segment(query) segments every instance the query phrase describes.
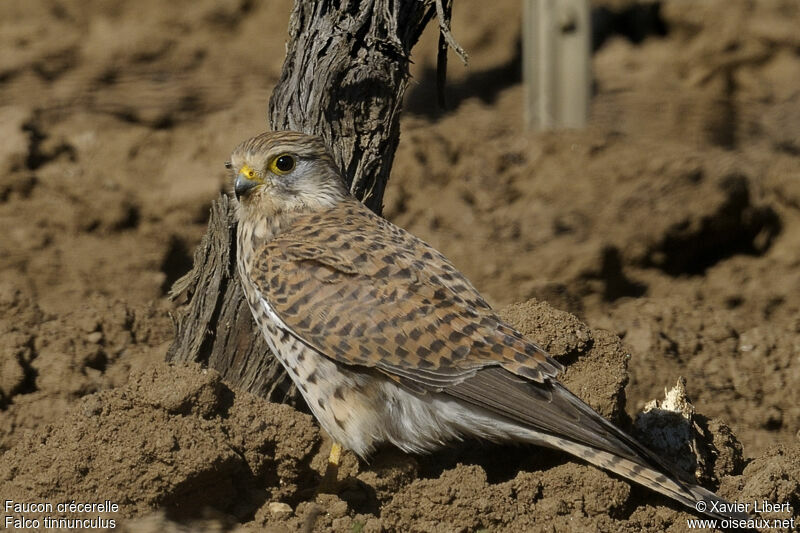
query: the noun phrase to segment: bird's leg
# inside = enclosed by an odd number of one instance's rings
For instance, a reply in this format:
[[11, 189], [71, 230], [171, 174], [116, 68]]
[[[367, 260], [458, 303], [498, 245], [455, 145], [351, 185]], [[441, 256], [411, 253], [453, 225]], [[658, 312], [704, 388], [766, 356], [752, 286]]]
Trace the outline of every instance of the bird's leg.
[[332, 492], [335, 487], [337, 480], [342, 447], [338, 442], [334, 442], [329, 455], [328, 462], [324, 476], [320, 484], [319, 492]]
[[329, 461], [328, 468], [334, 467], [338, 469], [340, 459], [342, 450], [342, 446], [338, 442], [334, 442], [331, 449], [329, 456]]

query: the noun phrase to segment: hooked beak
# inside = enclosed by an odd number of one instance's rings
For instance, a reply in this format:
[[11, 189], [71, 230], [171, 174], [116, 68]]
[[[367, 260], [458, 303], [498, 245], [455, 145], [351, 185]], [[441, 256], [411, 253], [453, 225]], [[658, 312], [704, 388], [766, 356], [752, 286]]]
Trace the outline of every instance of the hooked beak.
[[258, 182], [250, 179], [246, 176], [244, 172], [239, 172], [235, 179], [234, 186], [234, 190], [237, 200], [246, 195], [256, 186], [258, 185]]

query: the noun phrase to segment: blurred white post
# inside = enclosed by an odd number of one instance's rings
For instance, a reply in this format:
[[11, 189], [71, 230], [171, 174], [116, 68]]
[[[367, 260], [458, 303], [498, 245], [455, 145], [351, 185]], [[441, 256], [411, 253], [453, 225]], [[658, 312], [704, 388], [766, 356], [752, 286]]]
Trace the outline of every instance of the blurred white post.
[[589, 0], [522, 0], [524, 4], [523, 15], [523, 77], [525, 89], [525, 120], [528, 129], [580, 128], [585, 126], [588, 120], [591, 89], [591, 67], [590, 63], [591, 33]]

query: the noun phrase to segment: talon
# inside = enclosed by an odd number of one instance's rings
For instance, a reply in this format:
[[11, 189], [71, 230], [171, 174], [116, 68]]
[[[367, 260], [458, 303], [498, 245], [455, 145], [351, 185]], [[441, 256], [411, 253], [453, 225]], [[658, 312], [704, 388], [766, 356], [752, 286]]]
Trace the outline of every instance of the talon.
[[331, 449], [329, 456], [329, 468], [334, 467], [338, 468], [342, 450], [342, 446], [338, 442], [334, 442]]
[[337, 442], [334, 442], [331, 448], [325, 473], [320, 484], [319, 492], [334, 492], [338, 479], [338, 472], [342, 449], [342, 445]]

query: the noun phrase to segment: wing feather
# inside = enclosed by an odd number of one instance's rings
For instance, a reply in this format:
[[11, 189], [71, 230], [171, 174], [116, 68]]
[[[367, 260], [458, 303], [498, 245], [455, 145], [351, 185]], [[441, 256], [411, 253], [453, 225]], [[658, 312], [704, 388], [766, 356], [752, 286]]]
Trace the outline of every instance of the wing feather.
[[334, 360], [347, 364], [374, 367], [396, 380], [438, 391], [472, 377], [482, 368], [498, 366], [531, 380], [542, 382], [561, 371], [561, 365], [499, 318], [471, 284], [442, 254], [407, 232], [376, 216], [358, 201], [345, 201], [325, 213], [301, 217], [286, 230], [256, 253], [249, 269], [256, 288], [285, 325], [310, 346]]

